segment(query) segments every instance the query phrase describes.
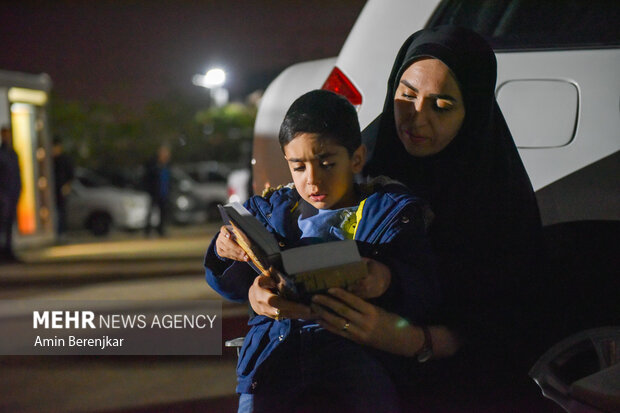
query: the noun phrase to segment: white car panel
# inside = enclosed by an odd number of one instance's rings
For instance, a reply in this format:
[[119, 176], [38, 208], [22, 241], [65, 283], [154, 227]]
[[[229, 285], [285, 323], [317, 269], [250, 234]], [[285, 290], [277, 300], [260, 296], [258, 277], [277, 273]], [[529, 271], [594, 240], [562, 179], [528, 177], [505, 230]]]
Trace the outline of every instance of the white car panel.
[[[498, 85], [509, 81], [524, 79], [555, 79], [572, 83], [580, 90], [579, 117], [575, 137], [570, 144], [558, 148], [520, 149], [520, 153], [535, 190], [539, 190], [565, 176], [620, 150], [620, 119], [618, 108], [620, 92], [620, 49], [603, 49], [599, 50], [545, 51], [509, 53], [498, 53]], [[510, 108], [506, 108], [505, 114], [508, 119], [511, 115]], [[556, 96], [548, 96], [549, 101], [555, 103]], [[521, 101], [521, 105], [528, 105], [530, 101]], [[548, 119], [549, 122], [556, 122], [560, 119]], [[564, 104], [559, 100], [558, 105]]]

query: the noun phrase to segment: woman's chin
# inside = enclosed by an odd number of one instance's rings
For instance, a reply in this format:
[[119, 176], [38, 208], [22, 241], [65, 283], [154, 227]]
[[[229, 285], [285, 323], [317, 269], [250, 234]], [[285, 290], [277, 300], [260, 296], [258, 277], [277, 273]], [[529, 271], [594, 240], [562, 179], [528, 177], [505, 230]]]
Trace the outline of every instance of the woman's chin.
[[405, 149], [411, 156], [418, 157], [425, 157], [430, 156], [436, 153], [433, 149], [429, 144], [428, 140], [420, 141], [417, 140], [415, 141], [407, 139], [405, 140], [401, 139], [401, 143], [402, 142]]

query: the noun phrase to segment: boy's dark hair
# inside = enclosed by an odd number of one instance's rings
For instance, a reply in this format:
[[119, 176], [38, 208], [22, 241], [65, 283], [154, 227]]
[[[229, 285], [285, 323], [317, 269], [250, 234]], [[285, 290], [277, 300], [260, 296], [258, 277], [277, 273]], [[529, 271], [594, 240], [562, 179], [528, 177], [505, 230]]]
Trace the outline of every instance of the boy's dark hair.
[[361, 134], [357, 112], [351, 103], [342, 96], [326, 90], [313, 90], [296, 99], [287, 111], [279, 132], [279, 142], [282, 149], [300, 133], [314, 133], [319, 134], [339, 145], [345, 147], [350, 155], [361, 145]]

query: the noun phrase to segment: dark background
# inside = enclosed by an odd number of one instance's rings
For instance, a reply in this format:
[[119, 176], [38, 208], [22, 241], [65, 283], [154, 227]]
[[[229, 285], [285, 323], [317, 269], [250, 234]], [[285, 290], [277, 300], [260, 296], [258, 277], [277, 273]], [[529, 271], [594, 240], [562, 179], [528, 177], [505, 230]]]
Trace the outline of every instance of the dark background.
[[290, 0], [253, 1], [249, 0], [171, 1], [158, 0], [144, 1], [43, 1], [19, 0], [0, 4], [0, 36], [1, 41], [0, 69], [49, 74], [54, 82], [54, 93], [63, 99], [91, 102], [117, 103], [137, 109], [172, 92], [191, 92], [197, 88], [191, 82], [192, 76], [212, 66], [222, 66], [227, 72], [227, 86], [232, 98], [241, 97], [257, 89], [263, 89], [285, 67], [296, 62], [337, 55], [346, 37], [363, 6], [365, 0], [343, 0], [336, 2], [325, 0], [304, 1]]

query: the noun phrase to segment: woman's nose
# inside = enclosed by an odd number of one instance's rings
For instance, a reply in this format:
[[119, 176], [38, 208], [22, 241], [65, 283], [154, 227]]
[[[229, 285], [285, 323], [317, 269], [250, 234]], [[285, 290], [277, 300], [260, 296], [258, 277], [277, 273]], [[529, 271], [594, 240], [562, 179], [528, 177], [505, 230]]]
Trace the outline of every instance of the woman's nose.
[[426, 119], [427, 104], [428, 102], [424, 99], [421, 98], [416, 100], [412, 106], [411, 111], [411, 116], [415, 123], [424, 123]]
[[423, 97], [418, 97], [414, 102], [413, 109], [415, 113], [422, 113], [425, 109], [427, 102]]

